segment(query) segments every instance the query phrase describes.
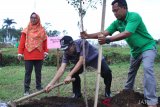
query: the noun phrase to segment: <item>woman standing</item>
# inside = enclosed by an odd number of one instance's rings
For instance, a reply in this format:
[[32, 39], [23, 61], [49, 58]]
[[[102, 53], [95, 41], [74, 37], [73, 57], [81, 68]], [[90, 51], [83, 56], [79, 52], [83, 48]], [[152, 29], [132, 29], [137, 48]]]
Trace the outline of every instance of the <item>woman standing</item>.
[[31, 80], [31, 76], [33, 68], [34, 65], [35, 70], [36, 84], [36, 88], [37, 90], [41, 90], [42, 89], [41, 82], [41, 71], [44, 58], [48, 55], [47, 42], [47, 36], [45, 30], [42, 26], [41, 24], [39, 15], [34, 12], [33, 12], [30, 17], [30, 21], [27, 27], [23, 30], [21, 34], [20, 43], [18, 49], [18, 59], [21, 60], [22, 58], [22, 56], [24, 56], [25, 66], [25, 71], [24, 88], [24, 95], [29, 95], [30, 84]]

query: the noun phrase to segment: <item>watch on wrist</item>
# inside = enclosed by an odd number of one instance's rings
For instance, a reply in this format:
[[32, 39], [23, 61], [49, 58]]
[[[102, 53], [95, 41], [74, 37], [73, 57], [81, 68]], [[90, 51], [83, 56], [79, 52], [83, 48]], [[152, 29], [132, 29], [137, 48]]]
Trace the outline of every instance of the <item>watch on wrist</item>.
[[108, 38], [107, 37], [105, 42], [108, 44], [112, 41]]

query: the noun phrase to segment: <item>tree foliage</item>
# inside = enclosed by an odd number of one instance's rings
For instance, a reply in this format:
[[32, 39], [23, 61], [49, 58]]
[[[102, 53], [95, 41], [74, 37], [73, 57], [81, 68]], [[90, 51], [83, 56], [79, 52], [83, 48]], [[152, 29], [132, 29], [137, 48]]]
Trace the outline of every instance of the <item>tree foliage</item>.
[[[80, 14], [82, 14], [82, 16], [85, 16], [86, 12], [89, 7], [96, 9], [97, 7], [97, 3], [98, 3], [102, 4], [102, 0], [67, 0], [68, 4], [72, 5], [79, 13]], [[81, 5], [82, 3], [82, 7], [81, 9]]]
[[59, 36], [61, 32], [57, 30], [52, 30], [54, 31], [50, 30], [48, 32], [47, 30], [47, 35], [50, 37], [54, 37]]
[[[15, 38], [13, 39], [19, 40], [21, 34], [21, 30], [23, 29], [17, 29], [13, 28], [15, 29], [8, 29], [8, 32], [10, 32], [10, 39]], [[0, 42], [5, 42], [5, 40], [7, 36], [6, 34], [7, 30], [7, 29], [2, 28], [1, 30], [0, 28]]]
[[2, 34], [1, 33], [2, 37], [1, 39], [3, 40], [4, 43], [4, 41], [9, 42], [11, 40], [13, 40], [11, 39], [15, 36], [13, 35], [16, 31], [14, 26], [11, 25], [15, 24], [17, 23], [13, 20], [15, 19], [11, 19], [7, 18], [5, 19], [4, 19], [1, 32]]
[[15, 19], [10, 19], [8, 18], [3, 20], [5, 21], [2, 23], [4, 23], [3, 28], [10, 28], [11, 26], [12, 25], [17, 23], [13, 20]]
[[48, 28], [50, 28], [52, 26], [51, 23], [47, 22], [44, 24], [44, 27], [46, 31], [48, 36], [51, 37], [59, 36], [61, 32], [57, 30], [48, 30]]
[[84, 17], [85, 16], [88, 9], [88, 8], [92, 8], [97, 9], [97, 5], [98, 3], [102, 5], [102, 0], [67, 0], [68, 4], [72, 5], [78, 13], [80, 18], [81, 18], [81, 23], [79, 20], [77, 24], [77, 25], [80, 29], [84, 28], [81, 26], [83, 26], [83, 22], [82, 21]]

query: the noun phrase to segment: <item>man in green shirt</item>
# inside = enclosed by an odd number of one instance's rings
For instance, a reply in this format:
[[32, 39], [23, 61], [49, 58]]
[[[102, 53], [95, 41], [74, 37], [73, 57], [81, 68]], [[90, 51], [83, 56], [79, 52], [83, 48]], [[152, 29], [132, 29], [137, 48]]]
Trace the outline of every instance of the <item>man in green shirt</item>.
[[[138, 13], [132, 12], [128, 12], [128, 9], [127, 4], [125, 0], [114, 0], [112, 3], [112, 10], [114, 14], [117, 19], [103, 32], [99, 32], [91, 34], [87, 34], [86, 32], [81, 32], [81, 37], [84, 38], [92, 38], [97, 39], [98, 37], [98, 41], [101, 45], [106, 43], [108, 44], [111, 42], [120, 40], [125, 39], [125, 40], [128, 44], [130, 48], [131, 55], [130, 62], [130, 66], [128, 74], [128, 78], [125, 87], [125, 89], [131, 89], [133, 90], [136, 75], [142, 61], [142, 63], [144, 71], [144, 94], [145, 100], [148, 106], [149, 107], [157, 107], [157, 103], [156, 88], [156, 81], [154, 71], [154, 61], [157, 54], [156, 46], [156, 42], [148, 32], [144, 23], [141, 17]], [[108, 37], [107, 36], [111, 35], [118, 30], [120, 33], [116, 35]]]

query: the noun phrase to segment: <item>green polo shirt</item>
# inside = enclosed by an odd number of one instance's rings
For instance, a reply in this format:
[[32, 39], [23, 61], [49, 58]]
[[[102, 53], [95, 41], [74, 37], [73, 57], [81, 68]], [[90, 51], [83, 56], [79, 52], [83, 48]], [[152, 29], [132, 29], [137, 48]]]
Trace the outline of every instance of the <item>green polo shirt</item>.
[[131, 35], [127, 38], [125, 39], [129, 46], [131, 51], [131, 55], [135, 58], [136, 58], [143, 52], [147, 50], [153, 49], [156, 44], [155, 40], [152, 37], [148, 32], [145, 25], [144, 24], [140, 15], [136, 13], [132, 12], [127, 12], [127, 13], [126, 17], [124, 21], [119, 20], [115, 20], [106, 30], [107, 31], [112, 35], [113, 33], [117, 31], [121, 32], [126, 31], [131, 32]]

